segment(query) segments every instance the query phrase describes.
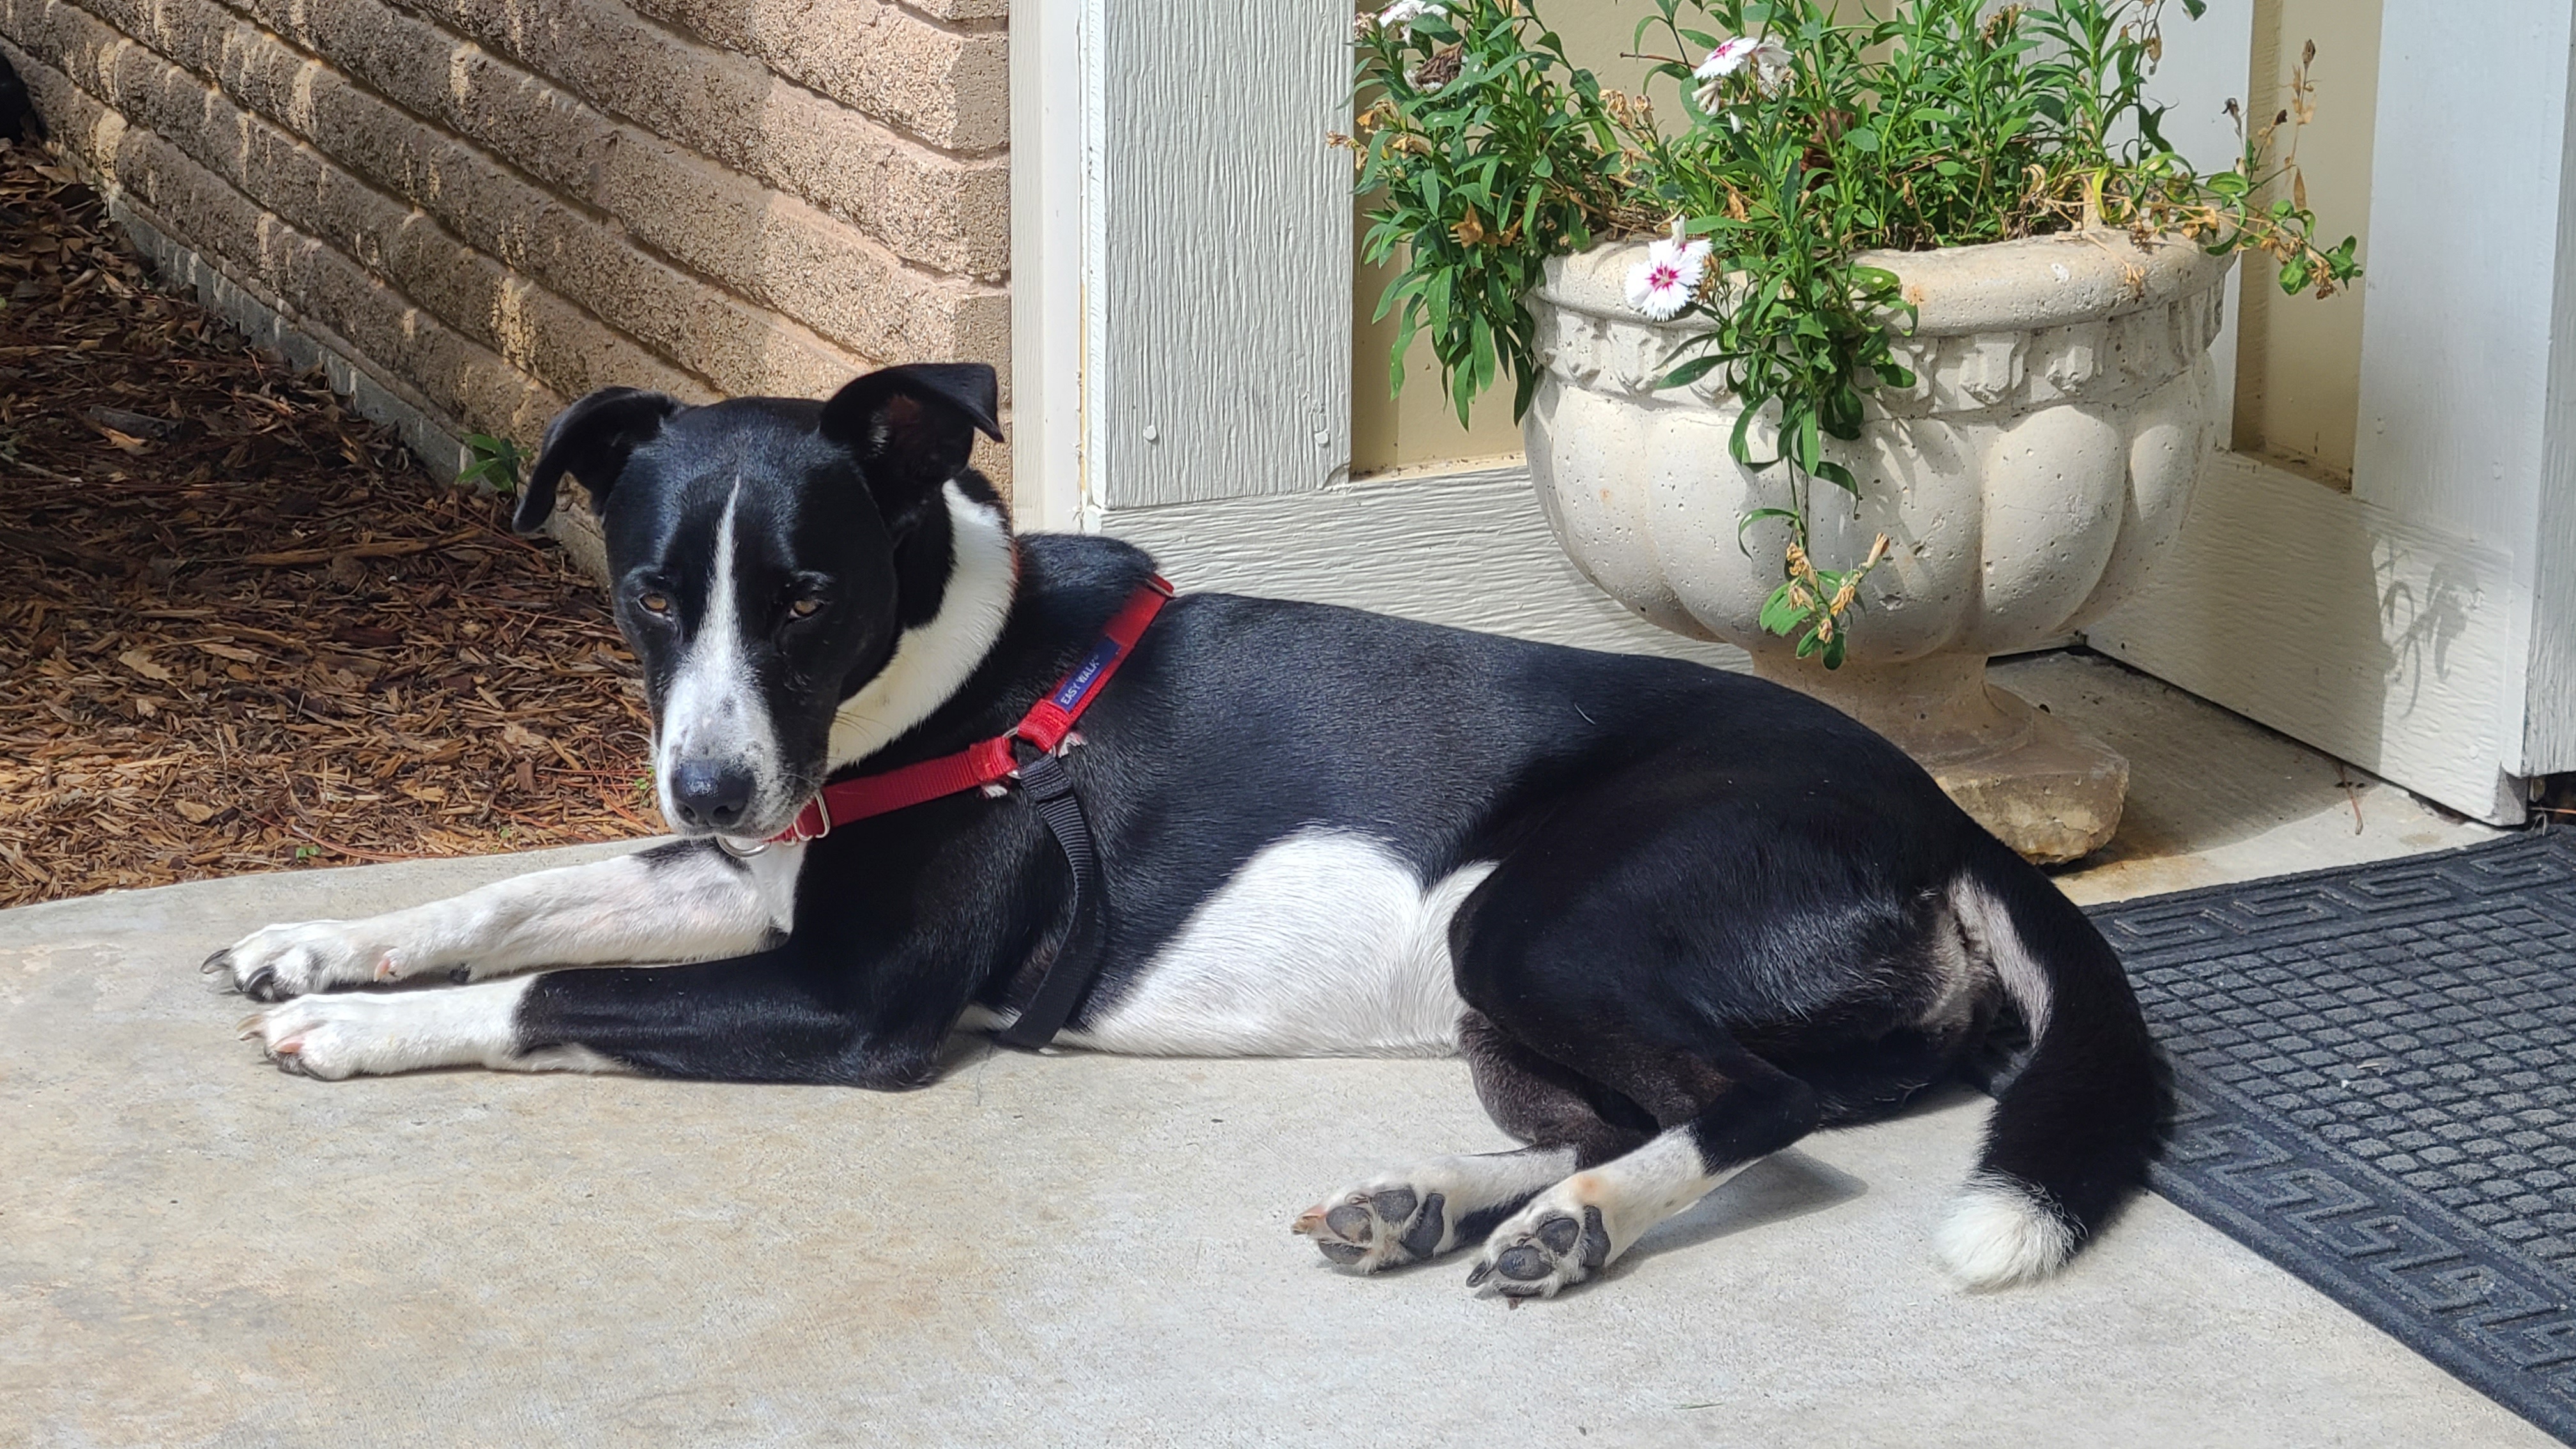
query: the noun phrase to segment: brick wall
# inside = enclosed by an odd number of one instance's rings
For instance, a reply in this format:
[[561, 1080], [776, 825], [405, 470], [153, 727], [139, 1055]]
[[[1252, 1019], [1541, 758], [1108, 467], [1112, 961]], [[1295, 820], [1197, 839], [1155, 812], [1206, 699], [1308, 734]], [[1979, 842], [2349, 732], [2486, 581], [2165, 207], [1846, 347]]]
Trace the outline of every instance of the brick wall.
[[[26, 80], [59, 146], [98, 182], [147, 251], [269, 339], [330, 368], [370, 411], [393, 417], [437, 468], [466, 431], [504, 432], [530, 443], [564, 402], [605, 384], [657, 387], [693, 401], [749, 392], [820, 396], [863, 369], [901, 360], [1008, 360], [1005, 0], [0, 0], [0, 49]], [[1001, 478], [1008, 454], [988, 444], [978, 463]]]

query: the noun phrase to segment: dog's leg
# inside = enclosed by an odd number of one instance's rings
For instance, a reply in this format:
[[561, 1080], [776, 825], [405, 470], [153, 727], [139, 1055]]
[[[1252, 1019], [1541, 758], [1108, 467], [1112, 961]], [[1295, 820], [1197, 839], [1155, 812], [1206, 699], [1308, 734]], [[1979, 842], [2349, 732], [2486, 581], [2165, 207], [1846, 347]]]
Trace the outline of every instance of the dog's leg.
[[526, 874], [431, 904], [352, 921], [331, 920], [268, 926], [208, 958], [202, 969], [228, 987], [265, 1002], [338, 987], [429, 976], [466, 982], [548, 966], [712, 958], [752, 951], [790, 925], [794, 882], [803, 846], [777, 846], [744, 860], [729, 856], [710, 841], [671, 843], [607, 861]]
[[518, 1009], [536, 976], [445, 989], [391, 993], [325, 993], [296, 997], [244, 1019], [242, 1036], [257, 1039], [266, 1055], [285, 1070], [328, 1080], [451, 1066], [474, 1066], [510, 1070], [615, 1070], [618, 1063], [575, 1047], [528, 1047], [515, 1029]]
[[1567, 1175], [1631, 1152], [1652, 1137], [1653, 1125], [1638, 1108], [1515, 1042], [1480, 1013], [1467, 1011], [1459, 1019], [1460, 1040], [1480, 1097], [1498, 1126], [1531, 1146], [1523, 1151], [1443, 1157], [1331, 1192], [1292, 1222], [1292, 1231], [1311, 1236], [1327, 1259], [1364, 1273], [1423, 1260], [1483, 1241], [1498, 1222]]
[[888, 994], [861, 1004], [847, 991], [848, 965], [792, 942], [778, 949], [740, 958], [650, 968], [608, 967], [552, 972], [452, 989], [308, 995], [274, 1006], [247, 1019], [244, 1033], [285, 1069], [330, 1079], [464, 1064], [518, 1070], [622, 1070], [700, 1080], [827, 1083], [892, 1089], [923, 1085], [935, 1074], [946, 1032], [973, 980], [971, 972], [908, 971], [900, 961], [873, 976]]
[[1646, 1146], [1549, 1187], [1493, 1231], [1467, 1281], [1472, 1288], [1490, 1284], [1507, 1297], [1544, 1297], [1598, 1275], [1651, 1227], [1687, 1208], [1741, 1169], [1797, 1141], [1816, 1126], [1821, 1113], [1814, 1093], [1806, 1084], [1739, 1053], [1717, 1069], [1730, 1079], [1700, 1114], [1655, 1136]]

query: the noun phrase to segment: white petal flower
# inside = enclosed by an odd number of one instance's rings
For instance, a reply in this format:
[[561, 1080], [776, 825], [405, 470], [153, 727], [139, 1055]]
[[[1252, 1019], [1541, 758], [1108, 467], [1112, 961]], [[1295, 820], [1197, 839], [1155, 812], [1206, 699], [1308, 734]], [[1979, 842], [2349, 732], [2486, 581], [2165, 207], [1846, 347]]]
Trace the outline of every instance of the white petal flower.
[[1714, 110], [1721, 91], [1720, 82], [1750, 63], [1754, 68], [1756, 84], [1765, 95], [1777, 94], [1791, 68], [1791, 55], [1783, 45], [1767, 38], [1736, 36], [1717, 46], [1692, 74], [1702, 84], [1695, 94], [1703, 110]]
[[1786, 48], [1767, 40], [1755, 51], [1754, 60], [1757, 87], [1767, 96], [1777, 95], [1789, 79], [1792, 67], [1791, 55]]
[[1695, 79], [1711, 80], [1732, 74], [1746, 62], [1763, 42], [1753, 37], [1738, 36], [1724, 42], [1714, 49], [1693, 73]]
[[1402, 27], [1409, 36], [1412, 25], [1420, 19], [1446, 19], [1446, 8], [1435, 0], [1395, 0], [1377, 14], [1377, 24], [1383, 27]]
[[1706, 240], [1683, 242], [1672, 239], [1660, 239], [1651, 244], [1647, 258], [1633, 267], [1626, 278], [1625, 293], [1629, 305], [1643, 316], [1656, 321], [1670, 320], [1690, 303], [1703, 280], [1712, 249]]

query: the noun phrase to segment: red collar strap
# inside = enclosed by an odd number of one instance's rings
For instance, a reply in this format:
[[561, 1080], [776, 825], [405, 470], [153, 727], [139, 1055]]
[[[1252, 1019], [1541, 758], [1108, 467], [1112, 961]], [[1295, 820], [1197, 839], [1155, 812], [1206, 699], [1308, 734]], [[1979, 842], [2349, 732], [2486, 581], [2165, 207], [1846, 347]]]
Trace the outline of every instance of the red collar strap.
[[1104, 628], [1102, 637], [1058, 686], [1029, 709], [1010, 734], [982, 740], [959, 752], [827, 785], [800, 813], [790, 827], [770, 839], [773, 844], [799, 843], [825, 836], [835, 826], [1005, 781], [1017, 774], [1014, 745], [1023, 741], [1043, 752], [1055, 754], [1083, 712], [1100, 693], [1172, 595], [1172, 586], [1158, 575], [1139, 587]]

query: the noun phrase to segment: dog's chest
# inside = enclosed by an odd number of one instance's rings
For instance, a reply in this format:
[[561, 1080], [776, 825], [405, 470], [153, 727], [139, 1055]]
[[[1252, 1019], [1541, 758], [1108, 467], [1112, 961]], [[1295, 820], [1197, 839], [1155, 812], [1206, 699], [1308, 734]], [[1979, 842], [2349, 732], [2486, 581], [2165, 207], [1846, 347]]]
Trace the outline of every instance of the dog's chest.
[[1060, 1037], [1064, 1045], [1135, 1054], [1328, 1056], [1444, 1055], [1455, 1051], [1460, 1010], [1448, 942], [1449, 920], [1492, 865], [1474, 863], [1426, 886], [1411, 867], [1383, 844], [1362, 834], [1318, 829], [1300, 832], [1261, 850], [1193, 911], [1179, 932], [1087, 1024]]

